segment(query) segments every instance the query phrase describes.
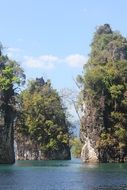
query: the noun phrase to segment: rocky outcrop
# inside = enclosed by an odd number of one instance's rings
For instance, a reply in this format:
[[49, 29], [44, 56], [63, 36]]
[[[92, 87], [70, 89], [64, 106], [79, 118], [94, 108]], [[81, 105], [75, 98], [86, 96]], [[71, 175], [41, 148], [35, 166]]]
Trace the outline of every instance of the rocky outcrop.
[[89, 59], [87, 63], [84, 67], [84, 76], [82, 77], [83, 85], [83, 100], [84, 104], [83, 109], [83, 116], [81, 122], [80, 138], [83, 145], [81, 157], [86, 162], [122, 162], [126, 161], [127, 155], [127, 95], [127, 77], [126, 73], [127, 69], [127, 39], [117, 32], [113, 32], [109, 24], [104, 24], [98, 28], [94, 35], [93, 40], [91, 44], [91, 52], [89, 55]]
[[67, 119], [65, 111], [66, 111], [63, 105], [61, 98], [55, 89], [53, 89], [49, 80], [48, 79], [46, 83], [43, 78], [36, 78], [35, 81], [31, 81], [28, 86], [21, 94], [21, 110], [19, 116], [18, 114], [15, 130], [15, 140], [17, 144], [17, 159], [26, 160], [42, 160], [46, 159], [53, 160], [65, 160], [70, 159], [70, 155], [69, 138], [70, 134], [69, 130], [70, 128], [70, 124]]

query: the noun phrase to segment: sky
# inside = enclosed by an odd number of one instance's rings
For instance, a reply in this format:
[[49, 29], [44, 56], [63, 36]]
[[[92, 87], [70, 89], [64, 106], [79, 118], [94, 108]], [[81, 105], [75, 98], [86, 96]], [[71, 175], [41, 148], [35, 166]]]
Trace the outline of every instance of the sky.
[[0, 14], [0, 24], [1, 28], [0, 33], [0, 40], [5, 48], [4, 50], [10, 58], [17, 60], [21, 65], [23, 67], [28, 80], [29, 79], [43, 76], [46, 80], [50, 79], [54, 88], [58, 89], [65, 88], [71, 88], [75, 89], [76, 87], [74, 80], [78, 74], [81, 74], [83, 70], [83, 66], [87, 61], [90, 50], [90, 45], [92, 38], [97, 26], [101, 25], [108, 22], [114, 30], [120, 30], [123, 35], [127, 35], [126, 24], [127, 26], [127, 15], [126, 13], [127, 1], [125, 0], [118, 1], [114, 0], [45, 0], [0, 0], [1, 9]]
[[58, 89], [67, 88], [75, 89], [76, 87], [74, 80], [78, 74], [82, 74], [83, 70], [83, 65], [87, 62], [90, 49], [90, 45], [92, 38], [97, 26], [101, 25], [108, 22], [114, 30], [120, 30], [123, 35], [127, 35], [126, 24], [127, 26], [127, 12], [126, 14], [127, 1], [125, 0], [118, 1], [114, 0], [43, 0], [0, 0], [0, 4], [1, 8], [0, 13], [0, 24], [1, 28], [0, 33], [0, 40], [5, 48], [4, 50], [10, 58], [14, 59], [21, 64], [25, 72], [28, 80], [29, 79], [43, 76], [46, 80], [50, 79], [54, 88]]

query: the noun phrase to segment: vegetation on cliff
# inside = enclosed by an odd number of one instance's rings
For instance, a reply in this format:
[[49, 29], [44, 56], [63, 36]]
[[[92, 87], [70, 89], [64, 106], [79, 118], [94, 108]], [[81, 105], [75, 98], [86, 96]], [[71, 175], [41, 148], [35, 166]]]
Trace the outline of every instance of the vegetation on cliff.
[[[66, 111], [62, 104], [62, 101], [56, 90], [52, 88], [50, 81], [45, 82], [43, 78], [38, 78], [35, 80], [29, 81], [27, 88], [21, 93], [20, 98], [21, 113], [20, 114], [16, 126], [16, 139], [18, 147], [18, 159], [30, 159], [30, 154], [32, 159], [70, 159], [69, 136], [69, 132], [70, 124], [67, 119], [65, 111]], [[26, 139], [27, 143], [23, 141]], [[23, 148], [20, 147], [23, 146]]]
[[[98, 156], [98, 160], [102, 162], [115, 161], [124, 161], [127, 154], [127, 39], [118, 32], [112, 31], [111, 27], [107, 23], [105, 25], [98, 27], [94, 35], [93, 40], [91, 46], [91, 51], [88, 62], [84, 66], [84, 75], [79, 77], [78, 77], [82, 83], [83, 87], [83, 101], [85, 106], [85, 110], [84, 115], [82, 119], [82, 123], [81, 130], [82, 132], [81, 139], [84, 143], [83, 134], [87, 137], [93, 142], [93, 146]], [[91, 134], [87, 134], [91, 131]]]
[[82, 145], [80, 141], [79, 137], [73, 137], [71, 140], [71, 150], [72, 156], [76, 158], [80, 158], [81, 157], [81, 153]]
[[63, 105], [62, 101], [56, 90], [52, 88], [50, 81], [45, 82], [43, 78], [38, 79], [29, 81], [28, 85], [25, 90], [21, 92], [19, 87], [24, 84], [25, 80], [25, 75], [23, 70], [17, 62], [8, 58], [8, 56], [2, 54], [2, 45], [0, 48], [0, 163], [14, 163], [15, 159], [14, 146], [14, 135], [17, 146], [17, 157], [20, 159], [70, 159], [70, 148], [69, 144], [70, 132], [70, 124], [67, 118], [66, 114], [66, 110]]
[[0, 52], [0, 163], [13, 163], [15, 159], [14, 152], [14, 146], [13, 148], [14, 141], [13, 143], [14, 137], [13, 129], [15, 121], [15, 120], [17, 113], [17, 104], [18, 86], [19, 86], [24, 83], [25, 76], [22, 69], [21, 68], [15, 61], [11, 60], [6, 56], [5, 57], [2, 53], [2, 47], [1, 45]]

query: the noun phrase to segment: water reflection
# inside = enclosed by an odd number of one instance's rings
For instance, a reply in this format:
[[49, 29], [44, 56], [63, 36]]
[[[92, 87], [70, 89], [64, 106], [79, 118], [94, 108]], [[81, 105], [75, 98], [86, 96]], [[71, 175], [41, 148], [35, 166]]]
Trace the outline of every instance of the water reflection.
[[15, 164], [15, 166], [20, 167], [70, 167], [68, 166], [72, 165], [71, 161], [63, 161], [57, 160], [59, 161], [54, 160], [56, 161], [52, 160], [51, 162], [51, 160], [45, 161], [30, 161], [26, 160], [28, 161], [17, 161]]
[[90, 169], [88, 168], [93, 169], [100, 167], [99, 166], [99, 164], [97, 163], [90, 163], [92, 164], [88, 163], [83, 165], [85, 166], [83, 167]]

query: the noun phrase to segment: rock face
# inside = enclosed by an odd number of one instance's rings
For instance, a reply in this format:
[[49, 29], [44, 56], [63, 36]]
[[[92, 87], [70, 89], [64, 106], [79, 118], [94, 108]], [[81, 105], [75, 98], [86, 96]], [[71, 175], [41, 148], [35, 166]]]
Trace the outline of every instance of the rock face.
[[[3, 164], [13, 164], [15, 161], [14, 147], [13, 142], [13, 132], [11, 128], [9, 128], [7, 133], [3, 132], [1, 132], [0, 137], [0, 163]], [[8, 136], [7, 134], [8, 132]]]
[[81, 152], [81, 158], [83, 161], [84, 162], [99, 162], [99, 153], [97, 149], [97, 144], [98, 138], [100, 134], [101, 128], [102, 119], [97, 113], [97, 112], [96, 108], [92, 107], [90, 105], [86, 108], [85, 106], [84, 115], [82, 118], [82, 124], [80, 130], [80, 137], [81, 141], [84, 145]]
[[16, 136], [16, 142], [15, 140], [16, 148], [16, 160], [69, 160], [71, 159], [70, 148], [68, 146], [64, 147], [63, 147], [57, 151], [47, 151], [49, 152], [41, 150], [41, 147], [35, 143], [30, 140], [29, 138], [24, 136], [24, 138], [23, 136], [21, 141], [21, 137], [19, 140]]
[[120, 144], [122, 144], [119, 140], [114, 138], [109, 132], [108, 134], [108, 138], [103, 140], [101, 138], [101, 134], [103, 133], [104, 127], [104, 119], [105, 121], [104, 115], [100, 115], [104, 112], [101, 109], [101, 107], [97, 112], [97, 109], [91, 106], [92, 107], [87, 107], [87, 110], [85, 107], [85, 114], [83, 118], [82, 119], [82, 125], [80, 131], [80, 138], [83, 145], [84, 143], [81, 153], [81, 158], [83, 162], [93, 163], [102, 162], [106, 163], [107, 162], [126, 162], [127, 160], [127, 148], [125, 144], [124, 147], [119, 147]]
[[85, 144], [82, 149], [81, 156], [82, 161], [85, 162], [90, 162], [95, 163], [93, 162], [98, 162], [98, 159], [97, 154], [92, 146], [89, 138], [86, 138]]
[[[10, 113], [8, 108], [7, 118], [5, 119], [6, 118], [1, 117], [0, 122], [1, 120], [0, 124], [1, 122], [0, 129], [0, 163], [3, 164], [13, 164], [15, 162], [14, 145], [14, 139], [13, 122], [13, 113], [11, 110]], [[7, 119], [8, 123], [6, 123], [6, 119]]]

